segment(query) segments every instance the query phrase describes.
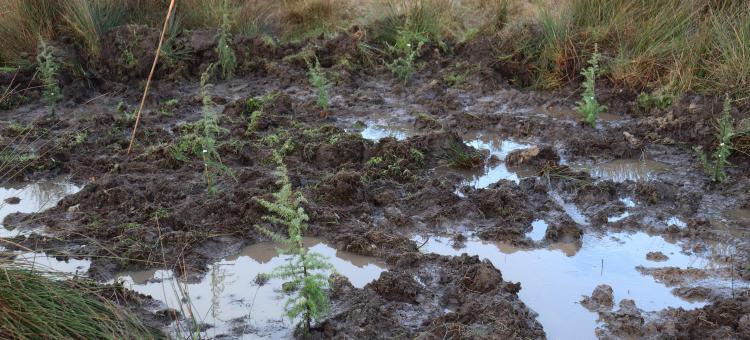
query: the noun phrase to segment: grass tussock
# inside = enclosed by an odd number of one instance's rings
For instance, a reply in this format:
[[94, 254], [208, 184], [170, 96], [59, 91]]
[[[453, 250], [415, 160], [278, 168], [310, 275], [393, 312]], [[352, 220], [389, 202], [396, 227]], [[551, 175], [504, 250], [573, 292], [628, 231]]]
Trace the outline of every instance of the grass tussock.
[[78, 280], [53, 279], [25, 269], [0, 268], [0, 339], [34, 339], [38, 338], [61, 339], [124, 339], [128, 338], [155, 339], [163, 337], [158, 331], [147, 327], [140, 323], [137, 318], [107, 301], [102, 295], [102, 289]]
[[287, 0], [280, 2], [278, 9], [278, 17], [282, 24], [281, 29], [281, 35], [288, 39], [293, 40], [321, 35], [327, 35], [345, 29], [348, 25], [351, 19], [350, 14], [350, 6], [351, 2], [346, 0]]
[[716, 94], [728, 92], [736, 98], [748, 98], [750, 94], [750, 15], [750, 8], [746, 3], [727, 1], [673, 0], [653, 1], [605, 0], [568, 0], [555, 7], [542, 6], [535, 17], [525, 22], [516, 22], [506, 28], [505, 36], [511, 41], [499, 54], [500, 59], [519, 54], [533, 74], [527, 85], [534, 85], [540, 88], [554, 88], [579, 77], [596, 44], [600, 47], [603, 57], [603, 72], [614, 84], [638, 90], [656, 88], [676, 92], [692, 90]]
[[0, 3], [0, 41], [3, 41], [4, 47], [0, 53], [0, 61], [5, 62], [17, 61], [27, 54], [33, 54], [40, 38], [49, 41], [53, 41], [63, 36], [73, 37], [89, 57], [96, 57], [101, 51], [101, 36], [114, 27], [128, 23], [139, 23], [155, 25], [166, 7], [161, 1], [149, 0], [73, 0], [66, 1], [46, 0], [7, 0]]

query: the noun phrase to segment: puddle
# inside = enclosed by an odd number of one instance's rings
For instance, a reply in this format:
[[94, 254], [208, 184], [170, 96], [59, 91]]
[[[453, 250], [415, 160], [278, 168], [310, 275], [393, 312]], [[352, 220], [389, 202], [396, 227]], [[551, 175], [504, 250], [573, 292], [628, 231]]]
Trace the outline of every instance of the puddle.
[[[504, 280], [521, 282], [522, 289], [519, 293], [521, 300], [539, 314], [538, 320], [542, 323], [549, 339], [594, 339], [598, 316], [579, 305], [582, 295], [589, 295], [598, 284], [608, 284], [614, 288], [615, 304], [622, 299], [634, 299], [638, 307], [646, 311], [654, 311], [669, 307], [698, 308], [705, 303], [685, 301], [672, 294], [670, 288], [658, 283], [650, 276], [645, 276], [636, 270], [636, 266], [652, 267], [673, 266], [683, 268], [690, 267], [703, 268], [712, 264], [704, 258], [684, 254], [677, 245], [666, 242], [663, 238], [651, 236], [644, 233], [613, 233], [602, 237], [587, 234], [583, 237], [581, 250], [575, 251], [575, 246], [561, 244], [553, 245], [546, 249], [519, 249], [506, 244], [486, 242], [476, 239], [467, 240], [463, 249], [453, 249], [450, 237], [431, 237], [421, 249], [425, 252], [456, 256], [465, 253], [488, 259], [501, 270]], [[651, 251], [661, 251], [669, 257], [667, 261], [655, 264], [646, 260], [646, 254]], [[417, 237], [416, 242], [421, 244], [425, 239]]]
[[556, 192], [551, 191], [547, 193], [551, 199], [563, 209], [568, 216], [575, 222], [580, 225], [588, 225], [589, 223], [587, 219], [580, 211], [576, 205], [572, 203], [565, 202], [563, 198]]
[[386, 126], [378, 125], [369, 125], [363, 129], [361, 133], [363, 138], [375, 141], [388, 137], [393, 137], [399, 140], [404, 140], [410, 135], [405, 131], [400, 131]]
[[[168, 270], [157, 270], [123, 273], [119, 278], [128, 288], [153, 297], [163, 302], [170, 308], [179, 309], [177, 292], [181, 289], [187, 291], [191, 302], [190, 307], [198, 320], [213, 325], [201, 335], [211, 338], [221, 335], [241, 335], [257, 338], [291, 338], [293, 324], [286, 316], [284, 310], [286, 295], [281, 292], [282, 279], [271, 279], [261, 287], [255, 283], [256, 275], [263, 273], [270, 273], [274, 268], [286, 263], [289, 257], [277, 255], [276, 245], [269, 243], [260, 243], [246, 247], [238, 254], [226, 258], [210, 266], [206, 276], [198, 283], [185, 283], [175, 279], [172, 272]], [[305, 243], [311, 251], [326, 255], [337, 272], [349, 278], [353, 285], [360, 288], [379, 277], [384, 270], [385, 264], [375, 259], [339, 251], [313, 238], [306, 238]], [[171, 329], [172, 336], [178, 335], [176, 326]]]
[[545, 236], [548, 226], [545, 220], [534, 220], [531, 225], [532, 225], [532, 230], [525, 236], [534, 241], [541, 241]]
[[76, 259], [70, 258], [64, 261], [56, 259], [55, 257], [47, 255], [43, 253], [25, 253], [16, 256], [13, 260], [13, 265], [35, 270], [42, 272], [51, 272], [63, 274], [67, 274], [81, 276], [85, 276], [90, 266], [91, 261], [82, 259]]
[[[183, 310], [190, 308], [198, 321], [210, 325], [200, 336], [209, 338], [220, 337], [224, 335], [269, 339], [292, 338], [293, 324], [286, 316], [284, 309], [286, 296], [282, 291], [283, 280], [273, 278], [260, 287], [255, 281], [257, 275], [263, 273], [268, 274], [275, 268], [288, 262], [289, 256], [280, 256], [276, 250], [277, 245], [272, 243], [258, 243], [244, 248], [237, 254], [225, 258], [211, 265], [205, 276], [198, 282], [190, 283], [175, 279], [172, 271], [155, 269], [119, 273], [117, 279], [129, 289], [150, 296], [164, 303], [166, 307], [180, 310], [180, 301], [185, 301], [185, 296], [189, 296], [190, 304], [183, 304]], [[379, 277], [386, 269], [385, 263], [380, 260], [337, 250], [315, 238], [305, 238], [304, 242], [310, 251], [319, 253], [327, 257], [337, 273], [347, 277], [355, 287], [361, 288]], [[86, 275], [91, 261], [71, 259], [62, 261], [41, 253], [18, 254], [12, 265], [32, 266], [41, 271], [79, 275]], [[180, 338], [181, 332], [190, 332], [176, 324], [168, 331], [174, 338]], [[187, 327], [186, 322], [182, 321], [182, 327]]]
[[[65, 180], [50, 180], [48, 181], [41, 181], [23, 186], [19, 187], [0, 187], [0, 237], [14, 237], [22, 233], [22, 231], [5, 229], [2, 222], [7, 215], [17, 212], [26, 213], [35, 213], [53, 207], [63, 198], [68, 195], [78, 192], [81, 188]], [[9, 204], [5, 199], [16, 197], [21, 200], [16, 204]]]
[[631, 197], [625, 197], [619, 199], [626, 207], [631, 208], [635, 207], [636, 205], [636, 204]]
[[664, 171], [668, 168], [666, 164], [651, 160], [627, 159], [619, 159], [613, 161], [591, 165], [575, 165], [571, 167], [576, 170], [584, 170], [589, 171], [591, 176], [594, 177], [617, 182], [623, 182], [628, 180], [636, 182], [641, 181], [650, 181], [660, 172]]
[[[610, 216], [607, 218], [607, 222], [610, 223], [618, 222], [625, 219], [631, 215], [630, 211], [625, 211], [620, 214], [614, 216]], [[628, 197], [623, 197], [625, 198], [619, 198], [619, 201], [623, 203], [627, 208], [634, 208], [636, 205], [632, 198]]]
[[630, 212], [626, 211], [619, 215], [611, 216], [607, 218], [607, 222], [610, 223], [619, 222], [619, 221], [623, 220], [631, 215]]
[[666, 220], [667, 227], [673, 225], [681, 229], [683, 229], [687, 227], [687, 223], [683, 221], [678, 217], [677, 216], [673, 216]]
[[[388, 137], [392, 137], [398, 140], [404, 140], [417, 133], [409, 123], [401, 121], [392, 121], [384, 119], [380, 119], [378, 120], [365, 122], [365, 126], [360, 132], [363, 138], [377, 142], [380, 139]], [[360, 129], [352, 129], [352, 131], [358, 130]]]
[[450, 169], [450, 171], [458, 172], [465, 176], [467, 180], [459, 186], [470, 186], [476, 189], [485, 188], [503, 179], [512, 181], [516, 183], [520, 183], [520, 178], [517, 173], [509, 170], [505, 164], [505, 159], [508, 154], [514, 151], [528, 148], [533, 145], [518, 143], [511, 140], [501, 139], [496, 136], [492, 136], [481, 134], [473, 138], [469, 138], [466, 144], [478, 150], [488, 150], [491, 156], [495, 156], [500, 160], [493, 164], [487, 164], [484, 169], [471, 171]]

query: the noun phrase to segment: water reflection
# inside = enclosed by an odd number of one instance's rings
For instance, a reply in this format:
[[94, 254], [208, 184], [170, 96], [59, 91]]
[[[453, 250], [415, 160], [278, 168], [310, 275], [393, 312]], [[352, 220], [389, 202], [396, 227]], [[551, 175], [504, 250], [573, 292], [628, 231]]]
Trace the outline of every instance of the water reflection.
[[[612, 233], [604, 236], [584, 235], [581, 248], [574, 244], [554, 244], [544, 249], [520, 249], [504, 243], [485, 242], [477, 239], [469, 239], [461, 249], [452, 248], [450, 238], [432, 237], [421, 249], [425, 252], [456, 256], [465, 253], [488, 259], [501, 270], [504, 280], [521, 282], [522, 286], [519, 296], [531, 308], [540, 314], [538, 318], [550, 339], [593, 339], [598, 316], [577, 305], [583, 295], [589, 295], [598, 284], [608, 284], [613, 287], [616, 301], [626, 298], [635, 300], [639, 307], [647, 311], [654, 311], [669, 307], [697, 308], [705, 303], [686, 301], [672, 294], [670, 289], [658, 283], [650, 276], [645, 276], [636, 270], [637, 266], [654, 267], [654, 263], [646, 261], [646, 254], [651, 251], [661, 251], [669, 256], [669, 260], [658, 264], [658, 266], [692, 267], [703, 268], [713, 264], [705, 258], [683, 254], [679, 246], [668, 242], [660, 237], [650, 236], [644, 233]], [[416, 237], [416, 242], [420, 244], [425, 240], [421, 237]]]
[[[208, 273], [200, 282], [188, 283], [176, 279], [170, 270], [154, 270], [123, 273], [119, 278], [132, 290], [152, 296], [172, 308], [178, 308], [185, 293], [190, 297], [190, 308], [198, 319], [213, 326], [205, 332], [205, 336], [211, 337], [224, 334], [250, 334], [254, 337], [265, 338], [289, 338], [292, 331], [292, 323], [285, 317], [284, 306], [286, 298], [281, 291], [282, 280], [273, 278], [263, 285], [256, 283], [257, 274], [272, 272], [274, 268], [284, 264], [289, 260], [289, 256], [279, 256], [276, 250], [276, 245], [269, 243], [261, 243], [246, 247], [237, 254], [228, 257], [210, 266]], [[385, 264], [376, 259], [339, 251], [314, 238], [305, 238], [305, 245], [313, 252], [320, 253], [328, 257], [336, 272], [347, 277], [355, 287], [361, 287], [378, 278], [385, 269]]]
[[[64, 197], [78, 192], [81, 188], [76, 185], [65, 180], [51, 180], [49, 181], [41, 181], [23, 186], [17, 187], [0, 187], [0, 237], [14, 237], [22, 232], [18, 230], [9, 230], [4, 228], [2, 222], [8, 214], [19, 212], [22, 213], [32, 213], [39, 212], [52, 207]], [[11, 204], [5, 201], [10, 198], [17, 198], [21, 200], [16, 204]]]

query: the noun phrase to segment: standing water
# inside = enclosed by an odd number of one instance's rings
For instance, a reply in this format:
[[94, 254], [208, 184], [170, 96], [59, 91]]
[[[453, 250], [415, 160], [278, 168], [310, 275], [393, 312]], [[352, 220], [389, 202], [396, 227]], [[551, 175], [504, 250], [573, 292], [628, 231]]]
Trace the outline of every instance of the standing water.
[[[271, 278], [266, 282], [257, 279], [259, 274], [270, 274], [275, 268], [287, 263], [291, 258], [286, 255], [279, 255], [276, 249], [277, 245], [270, 243], [258, 243], [242, 249], [238, 254], [225, 258], [209, 267], [207, 274], [199, 282], [191, 283], [176, 279], [172, 270], [154, 270], [124, 273], [119, 278], [127, 287], [137, 292], [148, 295], [165, 303], [167, 307], [176, 309], [185, 315], [189, 307], [197, 323], [211, 325], [202, 335], [211, 338], [224, 335], [245, 336], [274, 339], [283, 338], [290, 338], [293, 331], [293, 323], [285, 316], [284, 309], [287, 293], [283, 292], [281, 279]], [[360, 288], [379, 277], [386, 267], [383, 262], [372, 258], [339, 251], [314, 238], [305, 238], [305, 244], [311, 252], [316, 252], [328, 257], [336, 272], [348, 278], [353, 285]], [[179, 331], [190, 332], [183, 323], [182, 330], [177, 323], [170, 330], [173, 335], [178, 335]]]
[[591, 177], [600, 178], [606, 180], [611, 180], [615, 182], [623, 182], [627, 180], [636, 182], [641, 181], [650, 181], [659, 173], [667, 169], [667, 166], [663, 163], [651, 160], [627, 159], [618, 159], [612, 161], [590, 165], [572, 165], [573, 169], [590, 171]]
[[41, 181], [18, 187], [0, 187], [0, 237], [13, 237], [18, 235], [22, 232], [18, 230], [8, 230], [2, 223], [7, 215], [18, 212], [23, 213], [35, 213], [52, 207], [65, 196], [78, 192], [81, 188], [65, 180], [51, 180], [47, 181]]
[[[707, 259], [682, 253], [681, 248], [658, 237], [640, 233], [613, 233], [601, 236], [587, 234], [583, 237], [581, 249], [571, 244], [554, 244], [545, 249], [520, 249], [506, 244], [489, 242], [473, 239], [465, 242], [463, 248], [453, 249], [451, 239], [444, 237], [430, 237], [422, 248], [424, 252], [455, 256], [465, 253], [490, 260], [502, 273], [504, 280], [520, 282], [522, 287], [518, 297], [539, 314], [538, 318], [550, 339], [594, 339], [598, 316], [578, 304], [583, 295], [589, 295], [598, 284], [609, 284], [614, 290], [615, 304], [622, 299], [634, 299], [638, 307], [646, 311], [655, 311], [670, 307], [682, 307], [688, 309], [700, 307], [703, 303], [686, 301], [672, 294], [671, 289], [657, 282], [650, 276], [644, 276], [637, 270], [637, 266], [654, 267], [655, 263], [646, 260], [646, 253], [659, 250], [670, 258], [666, 261], [658, 263], [659, 267], [665, 266], [702, 268], [713, 265]], [[732, 283], [711, 281], [711, 284], [728, 285]], [[415, 237], [418, 244], [425, 242], [423, 237]]]
[[[194, 331], [195, 325], [185, 320], [193, 320], [199, 325], [201, 336], [208, 338], [234, 337], [270, 339], [291, 338], [295, 324], [285, 315], [284, 306], [289, 293], [283, 291], [283, 280], [271, 277], [265, 282], [259, 278], [259, 274], [271, 274], [274, 269], [290, 261], [289, 255], [278, 255], [277, 244], [269, 243], [257, 243], [244, 248], [238, 253], [227, 257], [209, 266], [207, 273], [198, 282], [189, 282], [175, 276], [172, 270], [155, 269], [120, 273], [115, 281], [120, 281], [126, 288], [152, 297], [164, 304], [160, 308], [174, 309], [187, 318], [174, 322], [166, 331], [177, 339]], [[346, 277], [356, 287], [360, 288], [377, 279], [387, 266], [383, 261], [373, 258], [336, 250], [317, 238], [304, 238], [304, 242], [309, 251], [325, 255], [336, 273]], [[90, 266], [90, 260], [58, 260], [51, 256], [40, 253], [27, 253], [16, 256], [14, 264], [26, 266], [33, 265], [40, 270], [68, 274], [84, 275]]]

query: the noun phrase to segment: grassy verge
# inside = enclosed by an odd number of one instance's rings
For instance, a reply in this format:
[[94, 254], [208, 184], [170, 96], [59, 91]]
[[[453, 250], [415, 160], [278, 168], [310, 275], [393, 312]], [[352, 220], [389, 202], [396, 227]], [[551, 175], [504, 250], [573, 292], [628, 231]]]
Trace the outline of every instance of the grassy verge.
[[[734, 101], [750, 99], [750, 8], [745, 1], [664, 0], [660, 1], [600, 0], [563, 0], [557, 1], [491, 0], [290, 0], [273, 2], [257, 0], [183, 0], [177, 6], [176, 17], [183, 29], [227, 27], [226, 22], [232, 22], [231, 32], [224, 33], [271, 36], [278, 41], [293, 41], [336, 33], [358, 23], [369, 26], [367, 40], [394, 47], [405, 32], [422, 36], [444, 48], [446, 40], [454, 42], [499, 35], [495, 54], [486, 58], [503, 63], [518, 63], [516, 75], [520, 83], [544, 89], [559, 87], [572, 81], [579, 81], [595, 46], [599, 46], [602, 54], [602, 74], [615, 85], [639, 91], [657, 90], [674, 94], [689, 91], [718, 95], [729, 93]], [[97, 56], [101, 48], [101, 36], [113, 27], [127, 23], [157, 25], [165, 7], [164, 1], [132, 0], [73, 0], [64, 2], [47, 0], [9, 0], [0, 5], [0, 38], [5, 47], [0, 53], [0, 63], [15, 62], [36, 51], [36, 42], [41, 38], [51, 42], [63, 36], [72, 36], [87, 56]]]

